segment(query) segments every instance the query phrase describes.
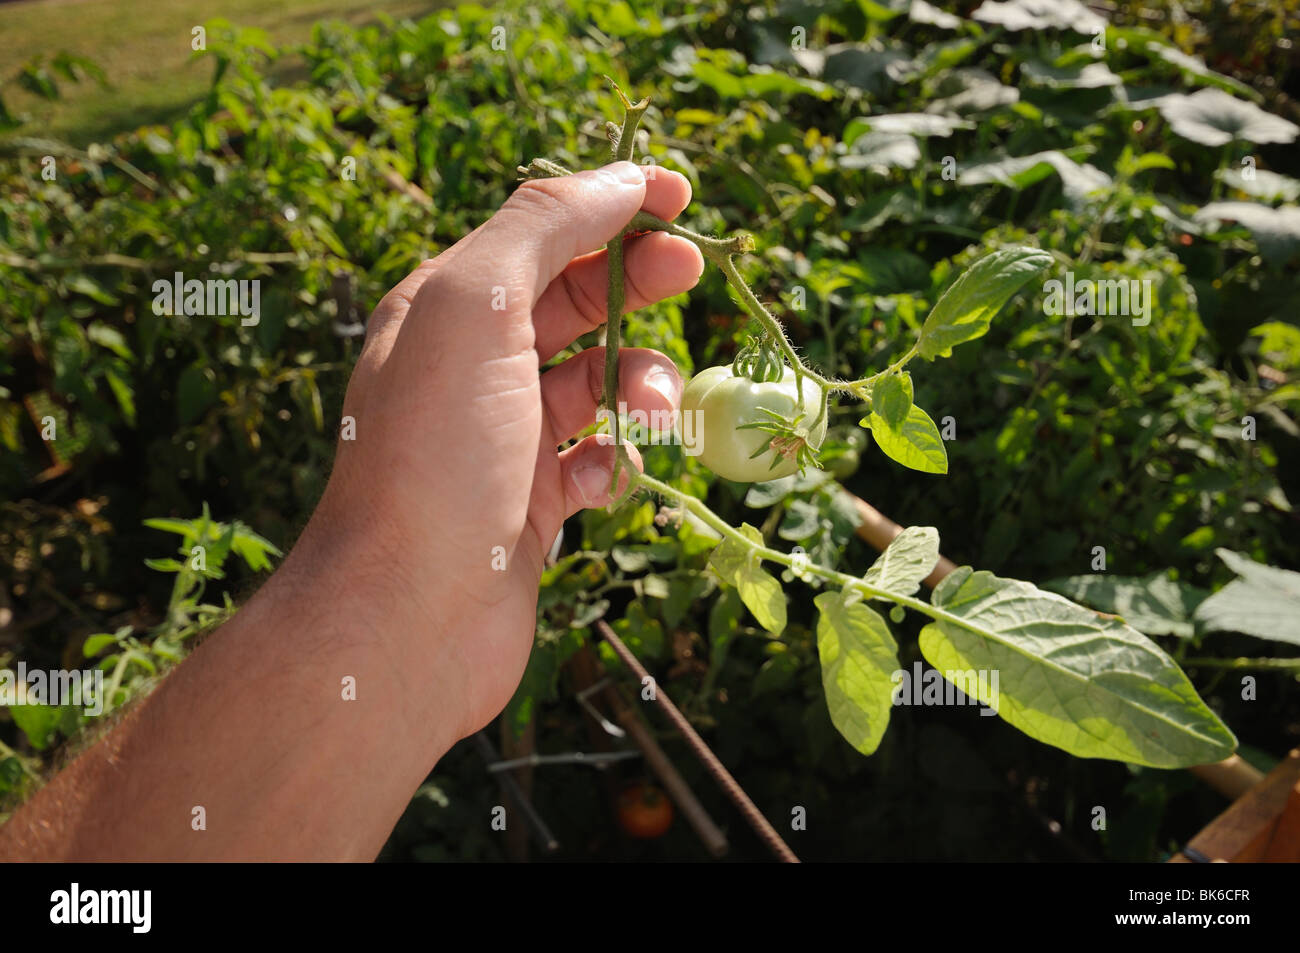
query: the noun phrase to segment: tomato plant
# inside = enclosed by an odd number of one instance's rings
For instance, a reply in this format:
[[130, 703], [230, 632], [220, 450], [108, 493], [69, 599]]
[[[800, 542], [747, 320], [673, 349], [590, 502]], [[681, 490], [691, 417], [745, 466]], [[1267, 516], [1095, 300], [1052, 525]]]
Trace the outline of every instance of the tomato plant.
[[[1031, 584], [961, 567], [944, 578], [928, 603], [913, 596], [939, 560], [939, 534], [933, 527], [912, 527], [900, 534], [860, 578], [770, 547], [755, 526], [731, 527], [696, 497], [629, 466], [617, 416], [610, 418], [621, 467], [616, 464], [611, 492], [618, 490], [620, 468], [631, 474], [621, 502], [643, 490], [675, 503], [719, 540], [709, 562], [717, 577], [733, 587], [762, 627], [778, 637], [786, 627], [788, 599], [780, 581], [761, 567], [767, 561], [839, 588], [817, 596], [817, 647], [832, 723], [863, 754], [872, 754], [880, 744], [897, 698], [898, 647], [887, 622], [870, 603], [893, 604], [892, 617], [911, 609], [933, 619], [920, 634], [921, 653], [951, 682], [967, 673], [1009, 672], [1011, 684], [992, 686], [985, 679], [963, 681], [962, 690], [1028, 735], [1082, 757], [1101, 757], [1158, 767], [1179, 767], [1223, 759], [1235, 749], [1237, 739], [1199, 696], [1176, 662], [1149, 638], [1119, 619], [1109, 619]], [[720, 269], [758, 329], [759, 341], [744, 357], [751, 380], [722, 368], [705, 372], [690, 402], [707, 412], [711, 392], [725, 386], [714, 411], [719, 437], [728, 425], [737, 433], [755, 423], [749, 415], [764, 411], [777, 430], [772, 449], [798, 439], [804, 379], [823, 391], [815, 423], [822, 422], [830, 393], [846, 393], [866, 405], [861, 424], [870, 430], [882, 452], [913, 470], [947, 472], [946, 450], [933, 420], [914, 403], [909, 362], [950, 356], [955, 347], [983, 336], [1004, 304], [1053, 260], [1045, 251], [1025, 246], [1004, 247], [978, 260], [949, 285], [902, 354], [879, 372], [848, 381], [825, 376], [800, 360], [779, 321], [741, 277], [734, 259], [756, 247], [747, 234], [724, 239], [702, 235], [641, 211], [628, 223], [627, 232], [660, 230], [689, 239]], [[618, 346], [624, 301], [621, 236], [610, 242], [604, 407], [612, 407], [618, 390]], [[625, 110], [622, 126], [610, 129], [614, 160], [629, 160], [648, 99], [633, 103], [610, 81]], [[746, 388], [775, 383], [761, 380], [776, 368], [792, 388], [781, 411], [738, 400]], [[558, 162], [538, 158], [518, 169], [523, 178], [572, 174]], [[738, 453], [717, 460], [740, 474], [743, 461]]]

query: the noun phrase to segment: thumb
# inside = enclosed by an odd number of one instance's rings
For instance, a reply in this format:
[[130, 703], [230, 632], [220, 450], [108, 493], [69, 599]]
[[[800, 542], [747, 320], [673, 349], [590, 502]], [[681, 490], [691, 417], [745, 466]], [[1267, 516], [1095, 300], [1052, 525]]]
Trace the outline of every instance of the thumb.
[[498, 212], [471, 237], [475, 259], [487, 262], [511, 262], [522, 271], [518, 275], [530, 309], [549, 285], [575, 257], [601, 249], [625, 228], [644, 202], [646, 186], [643, 170], [632, 162], [619, 161], [599, 169], [580, 172], [572, 175], [526, 181], [511, 196]]

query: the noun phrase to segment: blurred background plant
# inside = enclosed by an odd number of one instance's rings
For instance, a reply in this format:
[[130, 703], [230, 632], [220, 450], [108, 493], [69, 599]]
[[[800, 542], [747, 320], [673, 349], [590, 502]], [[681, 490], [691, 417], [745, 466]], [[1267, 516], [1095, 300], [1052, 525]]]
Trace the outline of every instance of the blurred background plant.
[[[1243, 558], [1295, 569], [1300, 334], [1297, 307], [1295, 3], [1112, 5], [961, 3], [939, 8], [914, 0], [676, 4], [572, 1], [513, 7], [398, 5], [424, 19], [308, 23], [324, 13], [361, 17], [342, 1], [229, 9], [256, 29], [209, 21], [204, 51], [190, 54], [190, 16], [164, 3], [166, 83], [96, 43], [59, 58], [65, 39], [18, 43], [42, 35], [39, 3], [0, 10], [3, 44], [39, 58], [4, 71], [0, 180], [0, 489], [0, 656], [38, 667], [78, 667], [107, 650], [125, 697], [183, 651], [182, 633], [220, 618], [304, 523], [327, 478], [346, 378], [370, 307], [415, 264], [464, 236], [510, 194], [516, 165], [542, 155], [576, 168], [606, 161], [605, 121], [616, 115], [601, 74], [651, 99], [648, 160], [687, 174], [697, 197], [682, 221], [700, 232], [753, 231], [759, 248], [742, 266], [808, 358], [833, 374], [881, 367], [905, 348], [939, 292], [958, 270], [1004, 242], [1037, 244], [1058, 256], [1049, 278], [1153, 280], [1152, 321], [1047, 315], [1038, 286], [1014, 298], [982, 341], [957, 350], [941, 372], [917, 371], [917, 400], [956, 429], [946, 478], [909, 473], [864, 444], [850, 404], [834, 418], [827, 463], [844, 487], [903, 523], [936, 525], [953, 560], [1055, 587], [1104, 611], [1122, 611], [1175, 655], [1244, 743], [1243, 755], [1265, 768], [1300, 739], [1295, 669], [1254, 667], [1258, 697], [1244, 701], [1234, 658], [1295, 658], [1296, 632], [1196, 616], [1201, 598], [1238, 576]], [[781, 640], [770, 638], [703, 569], [708, 543], [644, 503], [571, 521], [564, 554], [543, 579], [535, 659], [503, 721], [545, 751], [580, 750], [591, 742], [569, 662], [587, 644], [619, 679], [627, 675], [590, 626], [606, 617], [778, 825], [799, 804], [816, 820], [792, 842], [805, 859], [1160, 859], [1221, 807], [1189, 776], [1072, 759], [968, 708], [900, 708], [878, 754], [863, 760], [832, 729], [818, 679], [810, 591]], [[647, 469], [820, 559], [860, 573], [873, 555], [854, 535], [857, 515], [836, 481], [796, 478], [747, 488], [716, 479], [672, 447], [646, 447]], [[471, 748], [458, 745], [420, 791], [384, 854], [391, 859], [500, 859], [507, 851], [482, 821], [497, 786]], [[607, 787], [585, 767], [539, 768], [532, 797], [571, 858], [707, 857], [683, 823], [655, 841], [621, 836]], [[627, 344], [663, 348], [685, 371], [730, 360], [744, 339], [740, 309], [716, 273], [692, 293], [633, 316]], [[262, 281], [260, 322], [154, 313], [152, 283], [176, 273]], [[79, 722], [27, 727], [0, 714], [0, 790], [26, 791]], [[161, 551], [159, 527], [239, 552], [246, 572], [187, 577], [189, 562], [145, 565]], [[744, 858], [766, 856], [674, 734], [659, 739]], [[1112, 589], [1087, 581], [1099, 545]], [[1091, 830], [1092, 805], [1108, 807], [1108, 829]], [[134, 21], [121, 3], [88, 6]]]

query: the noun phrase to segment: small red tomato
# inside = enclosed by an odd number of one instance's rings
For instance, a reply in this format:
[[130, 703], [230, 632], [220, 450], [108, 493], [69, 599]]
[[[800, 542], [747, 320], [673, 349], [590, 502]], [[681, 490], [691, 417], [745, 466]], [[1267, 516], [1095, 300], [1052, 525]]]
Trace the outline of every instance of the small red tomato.
[[672, 803], [663, 791], [650, 784], [634, 784], [625, 788], [618, 797], [617, 810], [619, 825], [630, 837], [641, 839], [655, 839], [666, 833], [672, 824], [673, 816]]

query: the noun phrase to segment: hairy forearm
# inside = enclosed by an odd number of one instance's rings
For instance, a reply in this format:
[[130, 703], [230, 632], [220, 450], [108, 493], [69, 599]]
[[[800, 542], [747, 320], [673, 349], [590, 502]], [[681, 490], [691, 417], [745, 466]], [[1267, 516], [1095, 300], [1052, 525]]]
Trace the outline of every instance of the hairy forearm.
[[48, 784], [0, 830], [0, 860], [373, 860], [418, 784], [455, 739], [451, 679], [440, 673], [436, 633], [407, 631], [421, 623], [392, 615], [393, 600], [381, 598], [361, 581], [294, 556], [232, 620], [214, 633], [111, 731]]

